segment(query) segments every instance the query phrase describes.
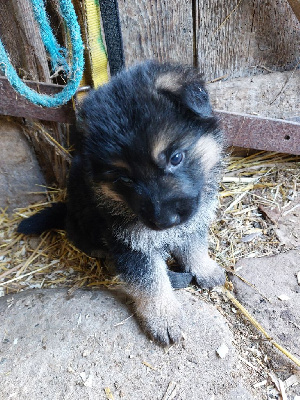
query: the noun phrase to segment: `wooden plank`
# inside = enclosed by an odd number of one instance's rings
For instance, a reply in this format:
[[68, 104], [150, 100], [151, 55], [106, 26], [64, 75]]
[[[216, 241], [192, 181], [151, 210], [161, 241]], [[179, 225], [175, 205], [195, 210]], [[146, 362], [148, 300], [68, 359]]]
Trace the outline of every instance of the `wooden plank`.
[[[75, 114], [72, 102], [71, 101], [64, 105], [58, 108], [46, 108], [32, 104], [14, 90], [8, 81], [6, 77], [0, 77], [0, 114], [28, 118], [34, 118], [48, 121], [52, 121], [66, 123], [74, 123], [75, 118]], [[48, 84], [29, 81], [24, 81], [28, 86], [37, 92], [52, 95], [61, 91], [65, 87], [61, 85]]]
[[170, 0], [160, 1], [120, 0], [118, 1], [126, 64], [129, 65], [148, 59], [157, 59], [160, 61], [175, 61], [189, 64], [193, 64], [193, 21], [192, 0], [186, 0], [176, 1]]
[[300, 70], [294, 71], [269, 73], [248, 77], [239, 78], [211, 83], [207, 85], [211, 101], [213, 108], [222, 110], [273, 118], [296, 121], [300, 116], [300, 92], [299, 88], [300, 76]]
[[211, 80], [225, 75], [231, 78], [254, 75], [258, 73], [289, 70], [293, 70], [299, 61], [300, 51], [300, 24], [286, 0], [271, 0], [267, 1], [255, 0], [251, 1], [241, 0], [230, 1], [216, 0], [208, 0], [204, 2], [197, 1], [196, 35], [198, 62], [199, 69], [204, 72], [206, 80]]
[[[251, 115], [221, 111], [217, 111], [218, 118], [219, 117], [227, 139], [227, 145], [262, 150], [275, 151], [300, 155], [300, 124], [277, 119], [265, 118]], [[75, 113], [71, 102], [59, 108], [44, 108], [31, 104], [13, 90], [6, 78], [0, 76], [0, 114], [29, 118], [34, 118], [51, 121], [57, 121], [71, 123], [75, 123]], [[47, 94], [52, 94], [56, 93], [63, 88], [63, 86], [46, 84], [33, 82], [25, 82], [32, 88]]]
[[228, 146], [232, 146], [262, 150], [279, 152], [300, 155], [300, 124], [295, 122], [289, 122], [282, 120], [267, 118], [263, 118], [255, 116], [243, 114], [224, 112], [226, 111], [217, 111], [216, 113], [219, 118], [225, 133], [226, 141]]

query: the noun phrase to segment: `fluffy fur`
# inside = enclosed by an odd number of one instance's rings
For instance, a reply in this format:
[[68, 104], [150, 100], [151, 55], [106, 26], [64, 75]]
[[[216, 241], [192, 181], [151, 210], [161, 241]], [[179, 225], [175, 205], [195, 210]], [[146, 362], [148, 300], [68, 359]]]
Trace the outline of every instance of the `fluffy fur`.
[[[207, 287], [224, 284], [224, 272], [207, 254], [207, 230], [214, 216], [219, 177], [222, 165], [223, 137], [211, 108], [201, 76], [192, 68], [147, 62], [120, 73], [107, 84], [92, 93], [84, 100], [79, 115], [78, 132], [79, 142], [69, 175], [67, 207], [64, 222], [69, 238], [78, 248], [92, 255], [109, 253], [116, 271], [126, 284], [126, 290], [133, 298], [138, 316], [143, 327], [150, 336], [163, 344], [179, 341], [182, 335], [182, 320], [181, 311], [171, 286], [165, 259], [172, 254], [185, 272], [193, 275], [200, 286]], [[19, 231], [29, 233], [40, 232], [42, 228], [34, 216], [20, 223]], [[31, 229], [25, 229], [30, 223]]]

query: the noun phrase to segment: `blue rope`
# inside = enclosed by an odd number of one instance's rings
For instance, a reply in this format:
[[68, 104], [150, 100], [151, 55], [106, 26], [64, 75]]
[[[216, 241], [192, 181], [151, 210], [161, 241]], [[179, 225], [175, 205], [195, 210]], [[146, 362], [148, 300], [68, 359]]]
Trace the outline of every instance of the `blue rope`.
[[[83, 45], [80, 32], [80, 28], [77, 19], [71, 0], [60, 0], [61, 13], [66, 23], [70, 35], [72, 46], [72, 58], [71, 62], [72, 66], [67, 84], [62, 91], [55, 95], [51, 96], [40, 94], [31, 89], [20, 79], [11, 63], [3, 45], [0, 39], [0, 70], [4, 73], [15, 90], [31, 102], [35, 104], [47, 107], [57, 107], [68, 102], [75, 93], [80, 83], [83, 73], [84, 64], [83, 51]], [[67, 64], [62, 59], [62, 54], [65, 50], [58, 45], [53, 33], [49, 33], [50, 25], [44, 7], [44, 0], [32, 0], [33, 8], [36, 17], [41, 27], [41, 35], [47, 50], [53, 59], [53, 67]]]
[[[64, 47], [60, 46], [57, 41], [50, 26], [50, 23], [45, 9], [45, 5], [38, 0], [32, 0], [32, 5], [35, 18], [38, 23], [39, 23], [41, 36], [46, 49], [50, 56], [53, 74], [61, 65], [66, 75], [69, 73], [69, 67], [66, 61], [67, 51]], [[43, 3], [46, 0], [42, 0]]]

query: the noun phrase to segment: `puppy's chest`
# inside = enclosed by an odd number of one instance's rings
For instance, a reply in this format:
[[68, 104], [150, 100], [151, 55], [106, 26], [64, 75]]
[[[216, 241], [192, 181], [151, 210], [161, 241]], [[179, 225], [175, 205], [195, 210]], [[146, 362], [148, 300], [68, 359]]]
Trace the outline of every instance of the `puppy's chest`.
[[143, 223], [139, 222], [134, 223], [123, 226], [114, 225], [112, 229], [113, 236], [118, 240], [126, 244], [133, 250], [147, 254], [151, 252], [155, 249], [165, 253], [170, 253], [175, 249], [184, 246], [186, 242], [190, 240], [191, 236], [198, 235], [200, 240], [205, 240], [207, 229], [214, 215], [215, 207], [212, 202], [209, 207], [204, 209], [200, 208], [195, 216], [187, 223], [168, 229], [161, 231], [157, 231], [147, 228]]
[[165, 252], [171, 252], [173, 248], [175, 248], [179, 246], [187, 240], [190, 233], [185, 231], [185, 230], [173, 228], [163, 231], [153, 231], [139, 223], [134, 226], [128, 227], [124, 229], [118, 228], [114, 230], [114, 234], [116, 238], [129, 246], [132, 250], [139, 251], [143, 253], [147, 254], [151, 252], [155, 249]]

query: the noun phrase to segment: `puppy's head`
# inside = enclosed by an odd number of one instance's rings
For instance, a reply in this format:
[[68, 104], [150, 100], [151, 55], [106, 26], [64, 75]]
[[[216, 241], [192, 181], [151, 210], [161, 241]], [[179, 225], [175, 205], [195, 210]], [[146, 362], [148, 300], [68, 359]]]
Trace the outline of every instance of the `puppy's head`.
[[188, 221], [197, 211], [204, 185], [209, 181], [211, 173], [220, 161], [222, 150], [222, 136], [217, 125], [217, 121], [212, 112], [207, 93], [200, 76], [193, 69], [167, 64], [160, 65], [152, 61], [132, 68], [116, 76], [106, 85], [89, 95], [83, 104], [80, 116], [84, 127], [82, 153], [92, 180], [103, 198], [107, 207], [113, 207], [118, 203], [128, 209], [148, 227], [159, 230], [166, 229]]

